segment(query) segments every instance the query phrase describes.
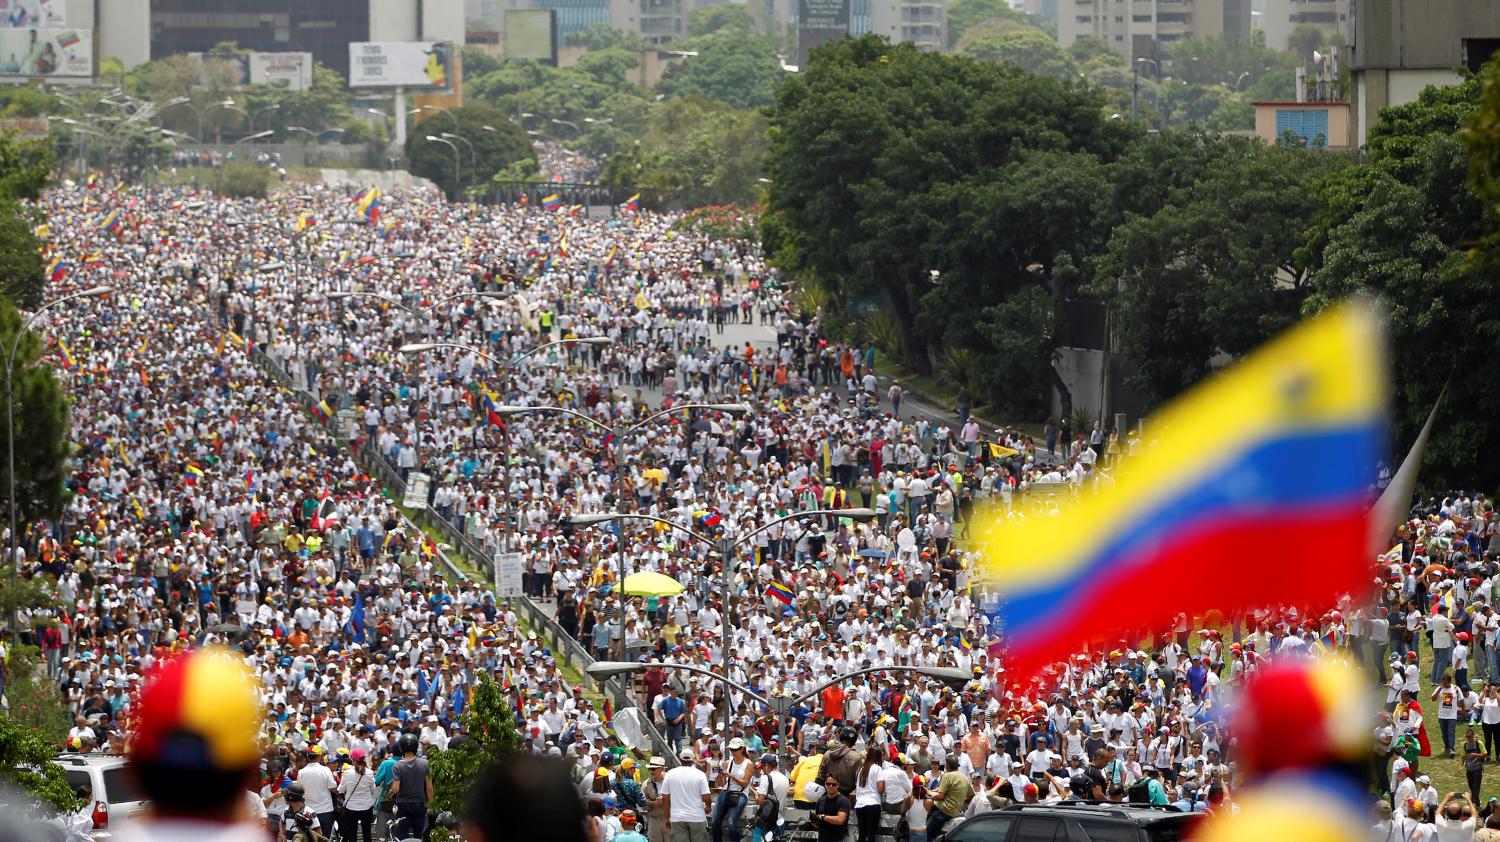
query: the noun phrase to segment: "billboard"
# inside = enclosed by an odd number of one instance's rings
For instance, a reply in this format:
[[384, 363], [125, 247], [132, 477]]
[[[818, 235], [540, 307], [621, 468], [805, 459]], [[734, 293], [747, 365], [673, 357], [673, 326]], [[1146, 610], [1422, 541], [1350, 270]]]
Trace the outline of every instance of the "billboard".
[[0, 76], [57, 77], [93, 77], [93, 32], [88, 30], [48, 29], [44, 30], [0, 29]]
[[806, 71], [809, 52], [812, 48], [844, 36], [849, 33], [851, 0], [799, 0], [798, 39], [799, 67]]
[[66, 26], [66, 19], [64, 11], [66, 0], [0, 0], [0, 28], [19, 29], [37, 29], [58, 28]]
[[256, 52], [249, 55], [250, 84], [268, 84], [286, 88], [293, 91], [306, 91], [312, 87], [313, 79], [313, 60], [311, 52], [284, 52], [268, 53]]
[[200, 63], [200, 83], [211, 89], [221, 89], [221, 85], [228, 85], [235, 88], [247, 87], [250, 83], [250, 62], [248, 54], [240, 53], [188, 53], [189, 57]]
[[504, 16], [504, 46], [506, 59], [535, 60], [555, 65], [557, 40], [556, 27], [556, 10], [545, 9], [541, 10], [506, 10]]
[[350, 88], [377, 88], [442, 89], [451, 86], [453, 46], [447, 42], [354, 42], [349, 45], [350, 53]]

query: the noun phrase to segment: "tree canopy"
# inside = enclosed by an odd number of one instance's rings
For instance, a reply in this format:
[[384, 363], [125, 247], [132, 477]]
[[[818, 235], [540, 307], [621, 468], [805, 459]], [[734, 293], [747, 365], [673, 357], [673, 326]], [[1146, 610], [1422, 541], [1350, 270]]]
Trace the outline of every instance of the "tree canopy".
[[778, 85], [786, 75], [773, 45], [765, 37], [741, 34], [726, 29], [681, 43], [682, 49], [696, 51], [697, 55], [689, 57], [670, 66], [656, 87], [658, 91], [668, 97], [705, 97], [718, 100], [736, 108], [747, 108], [771, 105]]
[[[474, 104], [429, 114], [410, 129], [405, 152], [413, 173], [432, 180], [449, 196], [459, 196], [467, 186], [488, 182], [493, 174], [520, 161], [535, 159], [531, 144], [521, 129], [502, 112], [486, 104]], [[429, 135], [440, 139], [427, 141]]]

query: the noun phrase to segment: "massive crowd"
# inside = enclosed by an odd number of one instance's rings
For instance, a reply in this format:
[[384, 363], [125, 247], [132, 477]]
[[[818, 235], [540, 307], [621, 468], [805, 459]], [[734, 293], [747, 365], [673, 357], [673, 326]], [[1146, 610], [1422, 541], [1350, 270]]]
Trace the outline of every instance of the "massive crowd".
[[[662, 214], [624, 211], [602, 222], [536, 207], [455, 205], [418, 192], [384, 195], [372, 221], [344, 191], [307, 187], [255, 201], [123, 186], [48, 192], [51, 253], [79, 259], [48, 297], [104, 283], [116, 293], [49, 310], [40, 322], [72, 401], [71, 497], [60, 519], [24, 527], [27, 575], [56, 582], [57, 605], [23, 612], [28, 633], [79, 719], [69, 741], [79, 751], [118, 751], [131, 729], [131, 700], [143, 674], [168, 652], [219, 640], [239, 647], [260, 676], [266, 709], [263, 808], [278, 822], [290, 780], [326, 829], [336, 813], [330, 789], [347, 787], [345, 838], [368, 831], [398, 755], [441, 749], [457, 736], [477, 675], [494, 675], [512, 701], [526, 750], [565, 757], [604, 839], [643, 823], [652, 839], [740, 838], [739, 816], [753, 816], [756, 834], [797, 808], [848, 807], [846, 826], [868, 841], [885, 811], [917, 842], [951, 819], [1002, 803], [1081, 797], [1143, 800], [1209, 812], [1233, 809], [1234, 747], [1219, 699], [1269, 660], [1327, 648], [1393, 670], [1391, 708], [1379, 729], [1376, 791], [1447, 810], [1417, 786], [1424, 734], [1413, 645], [1428, 624], [1444, 748], [1459, 750], [1456, 717], [1481, 720], [1486, 756], [1500, 729], [1500, 703], [1492, 687], [1470, 694], [1468, 680], [1497, 675], [1489, 502], [1465, 497], [1409, 525], [1402, 551], [1390, 556], [1381, 607], [1302, 617], [1292, 608], [1236, 618], [1181, 618], [1171, 633], [1091, 650], [1036, 680], [1011, 680], [987, 647], [997, 639], [961, 540], [979, 505], [993, 504], [1004, 517], [1044, 517], [1059, 495], [1102, 480], [1123, 446], [1108, 432], [1047, 429], [1043, 443], [971, 416], [918, 413], [869, 350], [825, 337], [818, 313], [798, 313], [753, 244], [713, 240]], [[895, 668], [833, 684], [790, 708], [785, 746], [776, 720], [752, 695], [689, 672], [652, 668], [642, 676], [639, 702], [671, 744], [673, 759], [624, 750], [599, 709], [486, 583], [447, 577], [432, 541], [411, 525], [361, 459], [383, 459], [398, 476], [431, 475], [430, 510], [485, 547], [523, 552], [526, 591], [600, 659], [684, 664], [721, 672], [758, 696], [803, 696], [839, 675], [868, 667], [948, 667], [968, 674], [962, 687]], [[654, 571], [678, 580], [680, 596], [620, 598], [620, 558], [627, 574]], [[666, 519], [575, 528], [570, 513], [636, 512]], [[750, 413], [690, 409], [647, 417], [685, 403], [746, 402]], [[416, 824], [422, 787], [408, 784], [393, 802]], [[826, 515], [778, 521], [804, 511], [871, 508], [873, 520]], [[504, 412], [516, 406], [564, 408], [595, 419]], [[116, 209], [124, 225], [109, 232], [97, 220]], [[591, 336], [610, 343], [549, 346], [545, 343]], [[841, 838], [836, 817], [818, 823], [826, 838]], [[398, 350], [413, 343], [452, 343], [415, 353]], [[720, 550], [731, 566], [726, 604]]]

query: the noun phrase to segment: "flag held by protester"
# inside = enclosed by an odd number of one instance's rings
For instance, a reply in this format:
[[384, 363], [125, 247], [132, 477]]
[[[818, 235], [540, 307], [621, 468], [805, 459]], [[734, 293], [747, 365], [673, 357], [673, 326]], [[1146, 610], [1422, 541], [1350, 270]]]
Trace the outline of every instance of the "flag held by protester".
[[792, 605], [795, 599], [795, 593], [788, 585], [776, 580], [772, 580], [765, 591], [767, 595], [781, 602], [786, 605]]
[[622, 203], [621, 207], [625, 210], [632, 211], [638, 210], [640, 205], [639, 201], [641, 194], [637, 192]]
[[541, 203], [544, 210], [553, 211], [560, 209], [562, 206], [562, 199], [556, 194], [550, 194], [542, 199]]
[[997, 517], [974, 529], [983, 554], [982, 581], [996, 591], [1007, 634], [999, 643], [1012, 675], [1031, 676], [1089, 643], [1114, 640], [1128, 628], [1163, 627], [1180, 612], [1231, 611], [1276, 604], [1325, 606], [1368, 585], [1371, 560], [1367, 535], [1372, 480], [1384, 447], [1387, 385], [1381, 318], [1373, 304], [1358, 301], [1341, 305], [1276, 339], [1222, 374], [1194, 389], [1151, 418], [1155, 442], [1116, 471], [1113, 485], [1064, 508], [1058, 517], [1018, 521]]

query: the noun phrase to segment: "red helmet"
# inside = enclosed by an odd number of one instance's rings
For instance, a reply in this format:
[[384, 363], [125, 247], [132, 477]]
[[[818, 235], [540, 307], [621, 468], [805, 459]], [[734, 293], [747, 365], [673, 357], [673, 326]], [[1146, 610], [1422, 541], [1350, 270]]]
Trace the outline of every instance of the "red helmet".
[[1458, 632], [1455, 636], [1458, 641], [1467, 643], [1471, 640], [1471, 635], [1467, 632]]

